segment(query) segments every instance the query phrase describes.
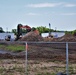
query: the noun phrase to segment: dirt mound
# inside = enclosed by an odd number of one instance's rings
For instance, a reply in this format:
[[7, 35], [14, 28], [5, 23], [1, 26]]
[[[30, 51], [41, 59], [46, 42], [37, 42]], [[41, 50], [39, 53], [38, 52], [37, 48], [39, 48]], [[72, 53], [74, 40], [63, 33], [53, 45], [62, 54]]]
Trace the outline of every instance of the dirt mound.
[[22, 36], [21, 41], [43, 41], [43, 38], [38, 34], [33, 31], [32, 31], [28, 33], [23, 37]]
[[51, 41], [55, 41], [64, 42], [76, 42], [76, 36], [74, 36], [71, 34], [65, 34], [64, 36], [57, 38], [55, 38]]

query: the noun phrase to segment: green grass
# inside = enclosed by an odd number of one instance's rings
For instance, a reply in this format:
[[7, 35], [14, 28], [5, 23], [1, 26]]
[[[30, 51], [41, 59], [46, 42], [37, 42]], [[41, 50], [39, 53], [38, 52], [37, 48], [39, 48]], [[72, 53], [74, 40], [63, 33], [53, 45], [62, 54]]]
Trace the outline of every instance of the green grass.
[[0, 44], [0, 48], [6, 47], [5, 46]]
[[6, 47], [7, 50], [16, 51], [21, 51], [25, 50], [25, 47], [21, 45], [10, 45]]
[[4, 45], [0, 45], [0, 48], [5, 50], [9, 50], [12, 51], [17, 52], [25, 50], [25, 46], [21, 45], [6, 45], [8, 46]]

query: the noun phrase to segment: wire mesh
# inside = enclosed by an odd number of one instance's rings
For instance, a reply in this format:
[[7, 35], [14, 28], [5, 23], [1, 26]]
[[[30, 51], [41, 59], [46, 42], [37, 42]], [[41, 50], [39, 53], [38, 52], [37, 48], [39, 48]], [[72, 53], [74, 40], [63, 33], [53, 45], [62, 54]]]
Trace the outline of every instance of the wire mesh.
[[34, 43], [28, 43], [28, 57], [27, 55], [28, 59], [28, 74], [31, 75], [31, 74], [34, 75], [55, 75], [59, 72], [67, 73], [66, 72], [66, 43], [54, 43], [56, 42], [50, 43], [49, 42], [43, 43], [45, 42], [41, 43], [43, 42], [39, 43], [41, 42], [37, 43], [38, 42]]
[[[17, 42], [0, 42], [0, 50], [1, 48], [4, 52], [4, 49], [10, 49], [8, 50], [12, 49], [9, 47], [12, 47], [13, 51], [15, 48], [15, 50], [19, 50], [12, 53], [12, 54], [9, 52], [8, 52], [4, 54], [0, 53], [0, 74], [2, 75], [6, 75], [4, 74], [8, 75], [12, 74], [13, 75], [55, 75], [59, 72], [61, 72], [65, 74], [66, 73], [70, 75], [76, 75], [76, 42], [34, 42], [19, 41]], [[12, 46], [14, 46], [14, 49], [13, 48]], [[67, 45], [65, 44], [67, 43]]]

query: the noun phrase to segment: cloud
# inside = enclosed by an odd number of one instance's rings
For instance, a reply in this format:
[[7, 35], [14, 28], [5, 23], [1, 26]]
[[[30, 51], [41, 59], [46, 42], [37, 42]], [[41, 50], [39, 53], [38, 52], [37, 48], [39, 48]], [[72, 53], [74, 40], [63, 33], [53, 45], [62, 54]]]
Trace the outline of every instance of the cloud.
[[76, 4], [66, 4], [63, 6], [68, 7], [76, 7]]
[[26, 7], [38, 8], [51, 7], [58, 7], [56, 6], [65, 7], [75, 7], [76, 5], [76, 4], [72, 3], [58, 2], [60, 3], [44, 3], [32, 4], [28, 4]]
[[41, 14], [35, 13], [29, 13], [25, 15], [33, 16], [37, 16]]
[[30, 4], [26, 6], [29, 7], [38, 8], [49, 7], [55, 7], [61, 5], [63, 3], [40, 3], [38, 4]]
[[71, 16], [76, 15], [76, 13], [63, 13], [59, 15]]

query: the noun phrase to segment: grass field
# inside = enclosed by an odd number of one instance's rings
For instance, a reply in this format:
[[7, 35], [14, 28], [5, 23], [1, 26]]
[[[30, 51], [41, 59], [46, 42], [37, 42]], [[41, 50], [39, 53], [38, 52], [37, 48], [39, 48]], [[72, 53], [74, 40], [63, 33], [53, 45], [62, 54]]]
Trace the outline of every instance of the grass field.
[[0, 49], [2, 49], [11, 51], [18, 52], [16, 51], [20, 52], [18, 51], [24, 51], [25, 50], [25, 46], [23, 45], [15, 45], [17, 44], [13, 45], [1, 45], [0, 43]]
[[[57, 61], [53, 62], [48, 60], [44, 61], [46, 60], [28, 60], [27, 69], [27, 75], [55, 75], [59, 72], [61, 72], [65, 73], [66, 69], [65, 65], [67, 65], [65, 63], [61, 62], [55, 62]], [[15, 58], [17, 59], [0, 59], [0, 75], [26, 75], [26, 68], [25, 59], [21, 59]], [[71, 75], [76, 75], [76, 74], [74, 74], [76, 70], [76, 64], [70, 64], [69, 69]]]

